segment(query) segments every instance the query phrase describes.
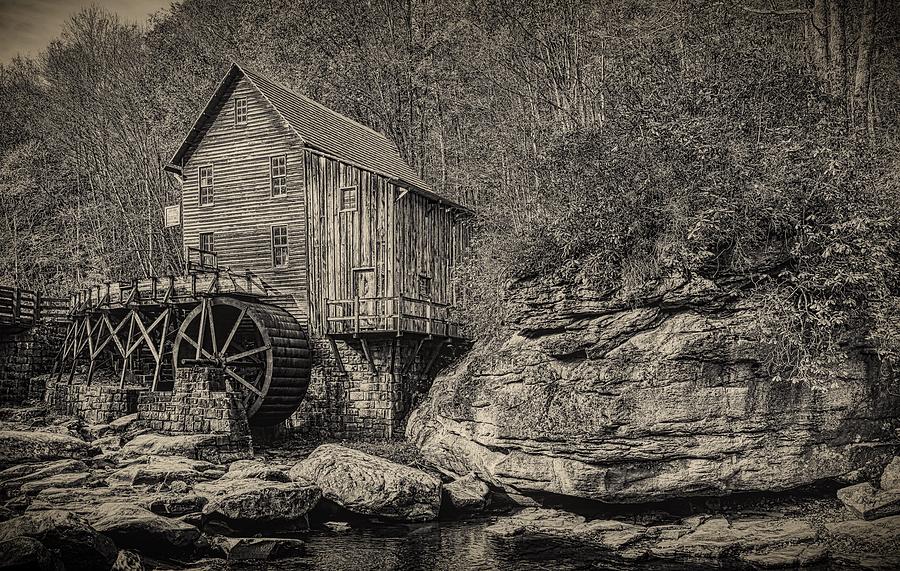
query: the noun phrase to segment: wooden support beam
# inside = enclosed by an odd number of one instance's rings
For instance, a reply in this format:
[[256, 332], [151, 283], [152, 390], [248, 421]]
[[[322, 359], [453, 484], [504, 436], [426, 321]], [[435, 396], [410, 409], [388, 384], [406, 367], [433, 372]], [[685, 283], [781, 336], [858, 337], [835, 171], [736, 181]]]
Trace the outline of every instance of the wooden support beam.
[[428, 376], [442, 349], [447, 340], [446, 338], [445, 338], [438, 341], [432, 350], [432, 352], [428, 362], [423, 372], [423, 376]]
[[363, 337], [360, 341], [361, 341], [361, 345], [372, 375], [377, 375], [378, 372], [371, 354], [367, 339]]
[[124, 388], [126, 371], [129, 364], [131, 351], [130, 346], [132, 341], [134, 328], [134, 322], [133, 311], [129, 313], [125, 319], [129, 319], [129, 328], [128, 335], [125, 346], [130, 348], [126, 351], [123, 357], [123, 364], [120, 376], [120, 388]]
[[328, 339], [330, 346], [335, 358], [337, 365], [339, 369], [342, 374], [346, 374], [347, 372], [342, 360], [340, 354], [337, 344], [334, 338], [330, 337]]
[[156, 391], [158, 386], [165, 345], [170, 320], [171, 308], [167, 308], [164, 312], [164, 317], [157, 354], [157, 356], [151, 390]]
[[426, 340], [423, 338], [418, 342], [414, 351], [412, 355], [404, 365], [403, 369], [401, 371], [401, 376], [406, 375], [412, 367], [422, 348]]

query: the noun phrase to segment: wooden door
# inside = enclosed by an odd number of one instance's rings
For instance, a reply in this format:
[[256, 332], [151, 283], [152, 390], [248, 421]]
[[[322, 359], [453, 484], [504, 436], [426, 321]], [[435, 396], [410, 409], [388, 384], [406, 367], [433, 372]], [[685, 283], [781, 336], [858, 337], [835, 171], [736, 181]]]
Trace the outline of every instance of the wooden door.
[[374, 269], [370, 268], [364, 268], [360, 269], [354, 269], [354, 279], [353, 283], [354, 289], [354, 297], [359, 298], [358, 308], [360, 319], [360, 327], [372, 329], [375, 325], [375, 317], [377, 314], [377, 288], [376, 275]]

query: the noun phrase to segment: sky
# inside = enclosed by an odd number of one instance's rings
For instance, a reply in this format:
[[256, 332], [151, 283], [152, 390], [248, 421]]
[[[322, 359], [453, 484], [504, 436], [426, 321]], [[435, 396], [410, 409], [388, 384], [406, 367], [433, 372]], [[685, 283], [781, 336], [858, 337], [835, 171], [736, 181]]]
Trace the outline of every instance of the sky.
[[0, 0], [0, 63], [6, 63], [18, 54], [31, 56], [35, 56], [53, 39], [59, 36], [63, 24], [71, 14], [93, 3], [119, 15], [123, 21], [144, 23], [150, 14], [170, 5], [172, 0]]

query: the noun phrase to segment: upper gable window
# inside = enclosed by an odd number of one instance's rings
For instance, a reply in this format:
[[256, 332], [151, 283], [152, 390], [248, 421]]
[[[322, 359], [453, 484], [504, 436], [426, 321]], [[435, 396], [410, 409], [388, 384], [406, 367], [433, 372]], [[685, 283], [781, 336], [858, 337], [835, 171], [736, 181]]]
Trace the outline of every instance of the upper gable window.
[[212, 204], [214, 200], [214, 191], [213, 168], [211, 165], [206, 167], [201, 167], [198, 169], [199, 183], [199, 205], [205, 205]]
[[271, 157], [270, 162], [271, 196], [281, 196], [286, 194], [286, 156], [282, 155], [282, 156]]
[[357, 210], [358, 196], [358, 186], [349, 186], [340, 188], [340, 212], [354, 211]]
[[237, 97], [234, 101], [234, 122], [235, 126], [239, 126], [246, 125], [247, 121], [247, 101], [246, 97]]

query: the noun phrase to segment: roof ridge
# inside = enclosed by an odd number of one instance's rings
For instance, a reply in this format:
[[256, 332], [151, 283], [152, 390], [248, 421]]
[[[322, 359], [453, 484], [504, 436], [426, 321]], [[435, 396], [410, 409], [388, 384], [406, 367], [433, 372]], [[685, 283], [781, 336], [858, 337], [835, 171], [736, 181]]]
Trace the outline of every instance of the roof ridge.
[[233, 65], [237, 66], [245, 75], [249, 72], [258, 78], [268, 82], [286, 91], [292, 95], [303, 99], [329, 113], [354, 124], [384, 139], [389, 143], [396, 146], [385, 134], [334, 110], [317, 101], [294, 90], [289, 88], [283, 84], [268, 77], [242, 64], [233, 61]]

